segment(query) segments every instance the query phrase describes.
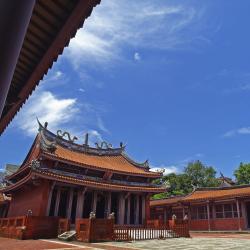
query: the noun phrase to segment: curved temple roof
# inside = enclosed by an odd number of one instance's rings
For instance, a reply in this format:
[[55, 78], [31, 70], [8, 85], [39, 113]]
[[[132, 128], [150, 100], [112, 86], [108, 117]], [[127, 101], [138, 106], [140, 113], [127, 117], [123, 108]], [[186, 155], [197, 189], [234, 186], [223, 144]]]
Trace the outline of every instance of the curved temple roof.
[[60, 133], [54, 134], [47, 129], [47, 124], [43, 127], [39, 122], [39, 130], [41, 149], [41, 156], [51, 159], [57, 160], [91, 168], [107, 171], [123, 173], [128, 174], [156, 178], [162, 176], [162, 173], [153, 172], [149, 171], [149, 166], [147, 160], [143, 163], [137, 163], [131, 159], [124, 153], [126, 147], [122, 145], [118, 148], [110, 148], [112, 146], [105, 143], [106, 147], [105, 148], [98, 146], [95, 148], [91, 147], [87, 144], [80, 145], [73, 142], [70, 135], [66, 132], [63, 133], [68, 136], [71, 140], [66, 140], [61, 137]]
[[219, 200], [234, 199], [239, 198], [250, 197], [250, 185], [238, 185], [236, 186], [225, 187], [203, 188], [198, 188], [196, 189], [191, 193], [187, 195], [183, 196], [177, 196], [164, 199], [152, 200], [150, 201], [150, 205], [151, 207], [158, 206], [168, 206], [174, 205], [180, 203], [185, 203], [213, 201]]
[[245, 197], [249, 197], [250, 195], [250, 185], [240, 185], [242, 186], [237, 186], [218, 188], [200, 188], [196, 190], [181, 200], [184, 202], [192, 202], [197, 201], [212, 200], [234, 198]]

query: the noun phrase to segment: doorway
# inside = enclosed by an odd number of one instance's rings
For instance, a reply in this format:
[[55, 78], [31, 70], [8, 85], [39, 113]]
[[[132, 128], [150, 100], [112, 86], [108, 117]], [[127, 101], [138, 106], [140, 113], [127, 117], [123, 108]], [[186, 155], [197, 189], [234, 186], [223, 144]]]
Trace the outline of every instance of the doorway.
[[250, 228], [250, 202], [248, 202], [246, 203], [246, 207], [247, 221], [247, 228]]

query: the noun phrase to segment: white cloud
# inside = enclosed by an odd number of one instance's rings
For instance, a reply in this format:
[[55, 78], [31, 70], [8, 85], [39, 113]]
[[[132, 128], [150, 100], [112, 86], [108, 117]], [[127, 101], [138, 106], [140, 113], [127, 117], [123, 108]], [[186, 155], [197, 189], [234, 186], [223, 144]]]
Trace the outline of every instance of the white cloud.
[[78, 90], [83, 93], [86, 91], [82, 88], [79, 88]]
[[103, 0], [101, 4], [95, 8], [90, 18], [86, 20], [83, 28], [78, 31], [75, 38], [71, 40], [69, 47], [66, 49], [65, 54], [77, 69], [83, 63], [93, 64], [100, 63], [103, 65], [115, 60], [125, 59], [122, 52], [125, 47], [159, 49], [183, 49], [184, 45], [190, 44], [197, 40], [202, 42], [201, 35], [198, 33], [200, 25], [200, 20], [202, 11], [191, 5], [178, 4], [172, 5], [165, 1], [146, 1]]
[[51, 130], [56, 130], [64, 124], [69, 122], [73, 120], [75, 115], [79, 112], [79, 110], [76, 105], [76, 99], [72, 99], [68, 98], [67, 99], [59, 98], [54, 95], [48, 91], [39, 91], [35, 92], [28, 102], [23, 108], [18, 115], [15, 121], [17, 126], [22, 130], [28, 135], [33, 136], [37, 133], [38, 126], [36, 120], [37, 116], [43, 124], [46, 120], [48, 122]]
[[238, 135], [243, 135], [250, 134], [250, 127], [244, 127], [240, 128], [228, 131], [222, 136], [224, 137], [232, 137]]
[[167, 175], [171, 173], [178, 173], [179, 171], [177, 167], [175, 166], [167, 166], [162, 165], [158, 166], [152, 166], [150, 170], [150, 171], [155, 172], [161, 171], [164, 170], [164, 171], [163, 175]]
[[135, 52], [134, 55], [134, 60], [136, 61], [140, 61], [141, 59], [141, 57], [139, 53], [137, 52]]
[[99, 129], [104, 132], [110, 134], [110, 132], [106, 127], [104, 124], [103, 120], [102, 119], [98, 114], [97, 117], [97, 124]]

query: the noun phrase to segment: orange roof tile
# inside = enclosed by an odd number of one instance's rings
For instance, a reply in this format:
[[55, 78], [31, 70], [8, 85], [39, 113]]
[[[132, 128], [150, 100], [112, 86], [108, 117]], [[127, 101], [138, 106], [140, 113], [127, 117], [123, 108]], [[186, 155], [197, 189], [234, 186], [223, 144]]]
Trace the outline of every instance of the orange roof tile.
[[182, 201], [190, 202], [194, 201], [213, 200], [228, 198], [244, 197], [249, 196], [250, 196], [250, 186], [248, 185], [244, 185], [240, 186], [237, 186], [221, 188], [198, 189], [197, 189], [189, 195], [182, 199]]
[[176, 197], [172, 197], [163, 199], [150, 200], [150, 206], [154, 206], [169, 205], [175, 204], [179, 202], [184, 196], [174, 196]]
[[90, 166], [104, 170], [109, 170], [126, 173], [145, 176], [160, 177], [159, 173], [157, 173], [151, 172], [145, 169], [138, 167], [134, 165], [125, 158], [122, 154], [120, 155], [97, 155], [89, 154], [81, 152], [77, 152], [64, 148], [61, 146], [57, 145], [57, 147], [54, 153], [52, 154], [53, 153], [44, 152], [44, 154], [50, 156], [76, 163], [77, 164]]

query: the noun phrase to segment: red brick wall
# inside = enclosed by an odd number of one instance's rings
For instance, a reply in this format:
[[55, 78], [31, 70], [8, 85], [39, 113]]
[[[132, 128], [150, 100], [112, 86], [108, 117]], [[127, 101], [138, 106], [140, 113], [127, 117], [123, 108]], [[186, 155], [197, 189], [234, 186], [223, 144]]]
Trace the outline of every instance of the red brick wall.
[[190, 230], [197, 230], [204, 231], [208, 230], [208, 221], [206, 220], [191, 220], [190, 223]]
[[[239, 223], [238, 218], [228, 218], [224, 219], [211, 219], [210, 222], [210, 230], [215, 230], [213, 231], [220, 230], [239, 230]], [[199, 230], [204, 231], [208, 230], [208, 221], [206, 220], [191, 220], [190, 223], [190, 230]], [[241, 229], [244, 230], [245, 228], [245, 223], [243, 218], [241, 218], [240, 221]]]
[[38, 186], [34, 185], [25, 186], [25, 187], [19, 190], [12, 194], [12, 200], [10, 203], [10, 205], [8, 213], [8, 217], [12, 217], [26, 215], [28, 210], [32, 210], [32, 215], [35, 216], [45, 216], [46, 214], [47, 203], [48, 199], [49, 191], [50, 186], [48, 181], [44, 180], [42, 180], [42, 181]]

